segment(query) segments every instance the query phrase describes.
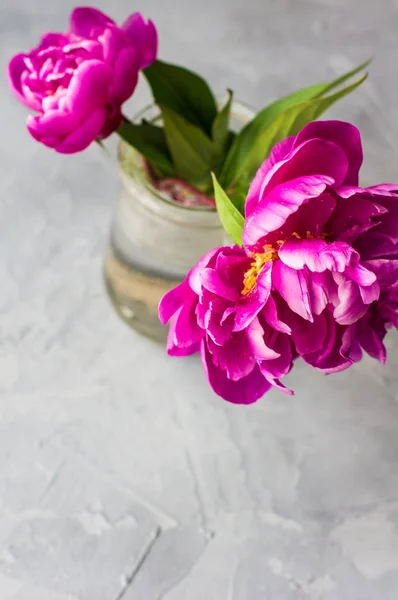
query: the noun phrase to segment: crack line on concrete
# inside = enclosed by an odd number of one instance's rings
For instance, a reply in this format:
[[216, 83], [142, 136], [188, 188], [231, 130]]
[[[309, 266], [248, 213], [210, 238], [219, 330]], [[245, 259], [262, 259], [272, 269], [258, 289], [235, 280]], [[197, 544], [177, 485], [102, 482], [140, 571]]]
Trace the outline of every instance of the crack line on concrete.
[[126, 576], [126, 580], [122, 588], [114, 600], [121, 600], [125, 595], [127, 591], [130, 587], [141, 568], [148, 557], [153, 547], [159, 538], [162, 532], [161, 527], [157, 527], [154, 532], [152, 537], [149, 540], [147, 545], [130, 575]]

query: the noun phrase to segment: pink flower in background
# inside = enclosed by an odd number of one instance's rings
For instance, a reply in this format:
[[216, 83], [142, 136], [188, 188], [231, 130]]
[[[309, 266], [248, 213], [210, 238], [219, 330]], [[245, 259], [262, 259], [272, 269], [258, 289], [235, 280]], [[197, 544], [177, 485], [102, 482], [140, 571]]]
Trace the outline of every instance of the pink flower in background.
[[156, 60], [158, 48], [158, 42], [157, 31], [154, 24], [151, 20], [145, 21], [140, 13], [133, 13], [126, 21], [122, 27], [132, 42], [138, 54], [140, 63], [140, 68], [143, 69], [149, 66]]
[[75, 153], [83, 150], [96, 139], [102, 139], [117, 129], [122, 119], [121, 106], [134, 92], [138, 79], [139, 70], [155, 60], [157, 51], [157, 35], [152, 21], [146, 23], [138, 13], [131, 16], [121, 28], [115, 22], [95, 8], [77, 8], [72, 12], [69, 32], [65, 34], [49, 33], [43, 36], [39, 45], [27, 54], [17, 54], [10, 62], [8, 71], [11, 88], [19, 100], [38, 114], [27, 118], [28, 130], [35, 139], [61, 153]]
[[386, 353], [383, 343], [388, 327], [398, 325], [398, 187], [389, 184], [366, 188], [358, 188], [358, 176], [363, 157], [359, 131], [348, 123], [329, 121], [309, 123], [295, 138], [289, 138], [276, 145], [252, 182], [247, 199], [242, 249], [238, 247], [215, 249], [200, 261], [180, 286], [165, 296], [160, 305], [160, 317], [163, 324], [171, 317], [168, 353], [172, 355], [183, 355], [200, 350], [207, 377], [215, 392], [227, 400], [239, 403], [253, 402], [273, 385], [288, 391], [279, 380], [289, 372], [295, 359], [300, 356], [310, 365], [326, 373], [333, 373], [346, 369], [362, 358], [362, 349], [381, 362], [385, 362]]

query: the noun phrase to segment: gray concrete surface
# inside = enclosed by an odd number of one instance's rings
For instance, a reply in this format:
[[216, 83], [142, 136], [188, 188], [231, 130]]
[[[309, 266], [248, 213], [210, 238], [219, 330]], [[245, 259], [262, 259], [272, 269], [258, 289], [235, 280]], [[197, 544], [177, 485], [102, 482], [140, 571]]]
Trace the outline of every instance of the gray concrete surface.
[[[62, 157], [34, 143], [24, 129], [25, 111], [10, 96], [3, 76], [0, 99], [0, 284], [0, 600], [396, 600], [398, 596], [398, 370], [397, 335], [389, 336], [390, 362], [384, 369], [368, 359], [346, 373], [328, 379], [299, 364], [288, 382], [297, 390], [294, 399], [273, 392], [251, 408], [230, 406], [210, 393], [197, 360], [167, 360], [163, 350], [129, 330], [112, 311], [102, 288], [101, 261], [116, 196], [117, 177], [113, 166], [104, 162], [95, 146], [81, 156]], [[327, 78], [374, 54], [371, 80], [363, 89], [330, 112], [331, 116], [350, 119], [362, 128], [366, 153], [363, 182], [397, 181], [398, 85], [397, 56], [398, 2], [390, 0], [201, 0], [148, 1], [134, 4], [117, 0], [97, 2], [119, 19], [137, 8], [157, 21], [163, 58], [182, 62], [202, 72], [221, 93], [227, 86], [235, 89], [239, 98], [258, 107], [295, 87]], [[10, 55], [35, 43], [41, 31], [62, 29], [73, 0], [3, 0], [0, 10], [0, 61], [3, 74]], [[129, 110], [138, 110], [147, 99], [144, 81]]]

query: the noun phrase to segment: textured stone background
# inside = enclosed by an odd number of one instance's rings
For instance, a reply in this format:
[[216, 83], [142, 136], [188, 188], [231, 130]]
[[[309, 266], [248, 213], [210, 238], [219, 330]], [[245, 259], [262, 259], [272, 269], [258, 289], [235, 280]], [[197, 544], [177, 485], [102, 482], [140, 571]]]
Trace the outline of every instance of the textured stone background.
[[[210, 393], [197, 360], [167, 360], [162, 349], [129, 330], [113, 313], [102, 288], [101, 263], [116, 195], [116, 173], [94, 147], [80, 156], [62, 157], [32, 142], [24, 128], [25, 111], [11, 97], [3, 76], [0, 100], [0, 281], [0, 600], [395, 600], [398, 596], [398, 374], [397, 337], [391, 334], [389, 366], [383, 368], [369, 360], [340, 375], [328, 379], [299, 364], [289, 379], [297, 394], [292, 399], [273, 392], [251, 408], [230, 406]], [[332, 76], [374, 54], [371, 82], [328, 114], [353, 120], [362, 129], [366, 154], [363, 182], [397, 181], [398, 86], [397, 57], [398, 4], [397, 0], [200, 0], [148, 1], [133, 5], [121, 0], [99, 0], [97, 4], [120, 20], [135, 8], [154, 18], [160, 30], [163, 58], [192, 66], [208, 77], [219, 92], [231, 86], [241, 99], [257, 107], [292, 89]], [[41, 31], [63, 29], [73, 0], [3, 0], [0, 10], [0, 60], [3, 74], [11, 54], [35, 44]], [[143, 80], [130, 108], [137, 110], [148, 97]]]

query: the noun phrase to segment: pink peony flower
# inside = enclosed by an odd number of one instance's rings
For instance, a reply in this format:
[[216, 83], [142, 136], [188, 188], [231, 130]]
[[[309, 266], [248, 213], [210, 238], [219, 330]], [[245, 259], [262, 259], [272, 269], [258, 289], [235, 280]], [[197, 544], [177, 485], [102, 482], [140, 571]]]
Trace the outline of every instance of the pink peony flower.
[[[245, 273], [250, 270], [251, 260], [241, 248], [234, 246], [214, 249], [201, 259], [188, 275], [184, 282], [164, 296], [159, 305], [159, 314], [162, 324], [172, 319], [168, 341], [168, 353], [173, 356], [185, 356], [199, 351], [210, 383], [217, 394], [231, 402], [248, 404], [254, 402], [266, 392], [272, 385], [290, 393], [280, 382], [280, 378], [287, 374], [292, 367], [293, 353], [289, 328], [278, 319], [276, 308], [270, 295], [269, 269], [263, 269], [257, 281], [256, 289], [249, 296], [243, 293]], [[267, 310], [259, 314], [267, 304]]]
[[38, 46], [27, 54], [17, 54], [10, 62], [8, 71], [11, 88], [19, 100], [38, 114], [27, 118], [27, 128], [35, 139], [61, 153], [74, 153], [84, 150], [93, 140], [105, 138], [119, 126], [122, 119], [121, 106], [134, 92], [138, 79], [139, 70], [155, 60], [157, 49], [156, 29], [151, 21], [145, 22], [140, 14], [134, 13], [120, 29], [113, 20], [94, 8], [76, 8], [71, 15], [69, 32], [65, 34], [49, 33], [43, 36]]
[[363, 158], [359, 130], [347, 123], [330, 121], [310, 123], [296, 136], [277, 144], [259, 170], [250, 188], [246, 204], [246, 218], [243, 233], [244, 248], [217, 248], [203, 258], [180, 286], [166, 295], [160, 303], [160, 318], [164, 324], [171, 318], [168, 349], [169, 354], [182, 356], [200, 350], [206, 373], [215, 392], [227, 400], [244, 403], [253, 402], [272, 386], [288, 391], [279, 380], [289, 372], [295, 359], [300, 356], [310, 365], [326, 373], [342, 371], [361, 359], [362, 349], [381, 362], [385, 362], [386, 353], [383, 341], [389, 326], [398, 326], [398, 187], [388, 184], [367, 188], [358, 188], [358, 173]]
[[358, 206], [347, 197], [345, 184], [356, 185], [362, 158], [362, 151], [358, 129], [347, 123], [331, 121], [310, 123], [294, 138], [290, 138], [275, 147], [270, 156], [260, 168], [249, 190], [243, 239], [248, 252], [258, 257], [273, 251], [272, 282], [292, 311], [311, 322], [330, 304], [334, 306], [333, 316], [339, 325], [349, 325], [365, 314], [370, 304], [378, 299], [379, 291], [376, 275], [361, 263], [361, 256], [353, 244], [358, 237], [382, 220], [387, 209], [375, 201], [374, 194], [365, 190]]

